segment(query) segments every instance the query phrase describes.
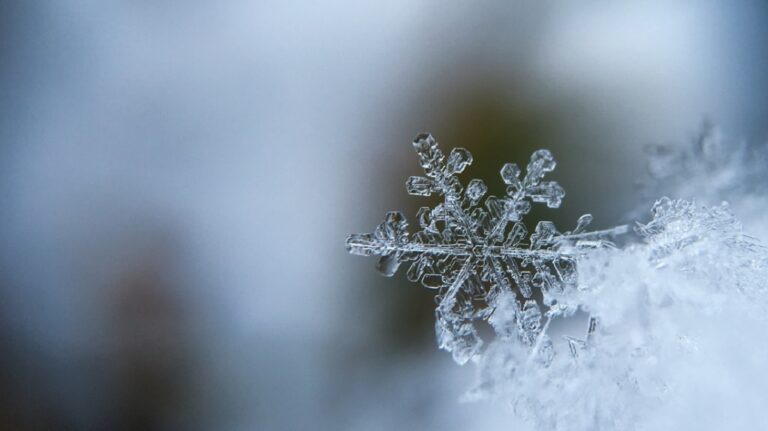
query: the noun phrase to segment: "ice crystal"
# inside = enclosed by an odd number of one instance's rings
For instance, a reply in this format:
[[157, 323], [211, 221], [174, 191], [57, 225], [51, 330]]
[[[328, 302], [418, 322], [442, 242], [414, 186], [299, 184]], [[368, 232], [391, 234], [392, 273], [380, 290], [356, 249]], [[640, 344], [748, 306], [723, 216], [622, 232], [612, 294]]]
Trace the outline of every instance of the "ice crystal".
[[[741, 294], [748, 298], [754, 298], [768, 291], [768, 280], [761, 277], [753, 277], [755, 270], [764, 271], [768, 268], [767, 249], [754, 238], [744, 234], [742, 226], [732, 213], [729, 204], [724, 202], [714, 207], [707, 207], [683, 200], [673, 200], [665, 197], [657, 201], [652, 209], [653, 220], [646, 224], [637, 224], [636, 231], [646, 240], [650, 261], [659, 266], [673, 266], [697, 276], [705, 276], [708, 280]], [[721, 269], [730, 267], [741, 269], [733, 272], [725, 272]]]
[[[414, 144], [426, 175], [407, 180], [407, 191], [418, 196], [440, 195], [443, 201], [434, 208], [422, 207], [417, 214], [419, 230], [410, 235], [404, 215], [393, 211], [372, 234], [350, 235], [346, 245], [351, 253], [379, 256], [378, 270], [391, 277], [403, 262], [409, 265], [407, 277], [437, 291], [436, 327], [439, 343], [461, 364], [471, 359], [478, 364], [479, 381], [465, 399], [500, 399], [538, 430], [649, 429], [752, 429], [764, 421], [759, 406], [766, 405], [764, 364], [768, 361], [768, 346], [762, 341], [768, 326], [768, 249], [746, 234], [727, 202], [712, 206], [712, 201], [735, 200], [741, 213], [753, 214], [751, 230], [765, 225], [765, 176], [758, 156], [768, 151], [744, 147], [733, 155], [719, 147], [721, 141], [708, 130], [691, 149], [658, 150], [651, 156], [654, 194], [685, 195], [700, 196], [706, 206], [691, 200], [657, 198], [649, 222], [635, 224], [636, 236], [619, 248], [610, 246], [609, 236], [626, 230], [622, 227], [604, 231], [586, 232], [591, 216], [582, 216], [572, 231], [560, 233], [551, 222], [541, 221], [530, 234], [522, 222], [534, 202], [557, 208], [565, 195], [561, 186], [543, 178], [556, 167], [552, 154], [543, 149], [534, 153], [525, 173], [515, 164], [505, 164], [499, 172], [507, 188], [503, 197], [486, 196], [489, 190], [483, 181], [473, 178], [464, 188], [457, 177], [473, 160], [468, 150], [456, 149], [445, 157], [430, 135], [420, 135]], [[475, 324], [486, 319], [496, 336], [482, 344]], [[571, 316], [563, 325], [549, 325], [553, 318]], [[583, 333], [572, 331], [583, 324]]]
[[[646, 429], [665, 429], [668, 424], [663, 422], [677, 406], [690, 402], [693, 406], [692, 429], [722, 429], [724, 424], [708, 425], [697, 405], [702, 387], [716, 391], [718, 401], [725, 386], [731, 394], [748, 393], [764, 402], [762, 365], [768, 354], [762, 339], [766, 326], [768, 299], [768, 251], [755, 240], [746, 235], [726, 204], [708, 207], [687, 201], [662, 198], [653, 205], [651, 221], [636, 226], [639, 242], [620, 248], [591, 249], [580, 256], [577, 287], [557, 298], [560, 306], [576, 307], [589, 314], [586, 337], [564, 336], [556, 347], [570, 354], [552, 356], [546, 367], [532, 360], [530, 353], [504, 336], [496, 337], [479, 358], [479, 383], [467, 396], [469, 400], [488, 398], [503, 400], [513, 407], [516, 414], [541, 430]], [[499, 302], [492, 318], [508, 324], [517, 310], [511, 298]], [[723, 377], [733, 370], [723, 364], [737, 363], [746, 370], [743, 379]], [[497, 329], [498, 335], [512, 333], [515, 329], [507, 326], [506, 333]]]
[[[552, 342], [546, 332], [551, 318], [574, 313], [575, 309], [558, 303], [557, 299], [563, 292], [574, 288], [577, 279], [576, 261], [585, 250], [610, 246], [609, 236], [625, 232], [625, 227], [589, 232], [585, 230], [593, 218], [588, 213], [580, 217], [572, 231], [560, 232], [551, 221], [539, 221], [531, 234], [522, 221], [534, 203], [541, 203], [550, 208], [559, 208], [565, 193], [557, 182], [544, 180], [545, 175], [554, 170], [557, 164], [550, 151], [543, 149], [534, 152], [523, 176], [520, 166], [509, 162], [501, 167], [500, 176], [507, 187], [504, 197], [486, 196], [488, 188], [481, 179], [472, 179], [465, 188], [457, 177], [473, 160], [471, 153], [464, 148], [454, 148], [446, 157], [431, 134], [421, 134], [412, 142], [425, 176], [412, 176], [405, 183], [409, 194], [419, 196], [440, 195], [443, 201], [433, 208], [423, 206], [417, 213], [419, 231], [409, 235], [405, 218], [401, 212], [388, 212], [384, 220], [372, 233], [352, 234], [345, 242], [350, 253], [367, 256], [379, 256], [377, 267], [384, 276], [392, 276], [401, 264], [408, 263], [407, 278], [437, 291], [436, 330], [439, 347], [452, 353], [454, 360], [461, 364], [477, 356], [484, 346], [475, 324], [479, 320], [488, 320], [499, 338], [517, 340], [537, 362], [547, 365], [553, 358]], [[584, 341], [573, 339], [573, 356], [578, 354], [576, 349]]]

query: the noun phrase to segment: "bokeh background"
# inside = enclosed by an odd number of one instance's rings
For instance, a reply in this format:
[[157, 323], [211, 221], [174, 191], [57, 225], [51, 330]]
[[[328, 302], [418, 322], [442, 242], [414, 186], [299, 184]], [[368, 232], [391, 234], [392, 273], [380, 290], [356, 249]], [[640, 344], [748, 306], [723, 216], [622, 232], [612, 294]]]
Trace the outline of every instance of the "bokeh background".
[[768, 6], [763, 2], [644, 2], [406, 1], [372, 2], [7, 0], [0, 2], [0, 430], [278, 430], [500, 429], [515, 425], [505, 405], [457, 402], [474, 378], [471, 366], [459, 367], [434, 344], [432, 293], [407, 282], [402, 274], [387, 280], [375, 273], [373, 261], [347, 255], [343, 241], [348, 233], [371, 231], [388, 210], [414, 211], [432, 201], [406, 195], [404, 179], [420, 172], [410, 142], [418, 132], [431, 131], [445, 147], [466, 146], [476, 158], [464, 178], [481, 177], [498, 193], [497, 171], [507, 160], [524, 164], [533, 149], [549, 148], [560, 163], [554, 174], [568, 192], [561, 211], [538, 210], [531, 216], [550, 219], [567, 229], [581, 213], [592, 212], [597, 228], [625, 222], [638, 204], [637, 181], [645, 171], [643, 146], [655, 143], [688, 143], [708, 119], [736, 140], [762, 144], [768, 136]]

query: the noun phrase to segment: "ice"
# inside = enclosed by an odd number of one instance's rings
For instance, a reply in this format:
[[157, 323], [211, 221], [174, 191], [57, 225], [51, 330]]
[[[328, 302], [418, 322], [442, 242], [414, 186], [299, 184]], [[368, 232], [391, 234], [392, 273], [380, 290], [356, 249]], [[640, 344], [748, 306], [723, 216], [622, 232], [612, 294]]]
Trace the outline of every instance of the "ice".
[[521, 172], [519, 167], [513, 163], [506, 163], [502, 168], [500, 172], [503, 181], [508, 185], [515, 187], [516, 189], [520, 189], [521, 185], [519, 177]]
[[479, 200], [484, 196], [488, 189], [484, 182], [479, 179], [473, 179], [468, 183], [466, 194], [470, 201], [472, 205], [476, 205]]
[[[610, 240], [629, 231], [627, 226], [587, 232], [593, 217], [587, 213], [578, 219], [572, 231], [560, 231], [551, 221], [538, 221], [530, 233], [523, 219], [536, 203], [559, 208], [565, 193], [558, 183], [543, 179], [557, 164], [548, 150], [534, 151], [524, 176], [516, 164], [507, 163], [499, 171], [506, 188], [504, 196], [488, 196], [484, 181], [472, 179], [464, 190], [457, 176], [473, 159], [466, 149], [453, 150], [446, 159], [431, 134], [419, 135], [413, 143], [426, 176], [408, 180], [408, 192], [419, 196], [436, 195], [443, 199], [437, 206], [419, 208], [416, 232], [410, 234], [403, 214], [391, 211], [373, 232], [348, 236], [347, 249], [354, 254], [379, 257], [378, 269], [385, 275], [393, 275], [401, 264], [406, 264], [408, 279], [436, 291], [435, 328], [439, 347], [450, 352], [457, 363], [476, 362], [479, 374], [478, 385], [468, 393], [466, 399], [498, 398], [538, 430], [574, 431], [600, 429], [617, 430], [667, 429], [663, 413], [687, 404], [695, 413], [684, 426], [694, 430], [709, 425], [698, 402], [719, 406], [724, 397], [741, 397], [727, 406], [759, 417], [759, 406], [766, 405], [764, 364], [768, 361], [768, 349], [762, 341], [768, 326], [768, 249], [743, 232], [743, 228], [726, 202], [708, 206], [677, 198], [659, 198], [652, 207], [650, 221], [635, 224], [634, 235], [617, 247]], [[651, 170], [665, 181], [683, 181], [675, 177], [695, 172], [697, 188], [711, 178], [717, 190], [737, 191], [717, 162], [734, 163], [713, 138], [704, 136], [690, 153], [663, 152]], [[477, 324], [486, 320], [494, 334], [481, 340]], [[757, 168], [744, 178], [763, 181]], [[752, 425], [728, 429], [761, 429]]]
[[471, 153], [467, 150], [462, 148], [454, 148], [451, 152], [448, 158], [447, 165], [447, 171], [445, 171], [451, 175], [456, 174], [463, 172], [465, 168], [471, 164], [473, 160]]
[[577, 225], [575, 229], [574, 229], [572, 233], [575, 234], [581, 233], [592, 221], [594, 217], [590, 214], [583, 214], [577, 221]]
[[[392, 276], [402, 263], [408, 261], [407, 279], [438, 290], [439, 303], [436, 309], [438, 345], [453, 354], [455, 360], [462, 365], [482, 352], [483, 341], [478, 334], [476, 323], [493, 315], [497, 308], [498, 298], [519, 295], [522, 302], [516, 339], [548, 363], [554, 353], [548, 340], [541, 332], [542, 309], [555, 304], [554, 296], [573, 284], [575, 276], [574, 258], [582, 251], [574, 237], [560, 233], [552, 222], [541, 221], [530, 236], [521, 219], [531, 211], [531, 203], [544, 203], [549, 207], [558, 207], [564, 195], [563, 189], [555, 182], [542, 180], [557, 164], [549, 150], [539, 150], [533, 153], [524, 178], [517, 164], [506, 163], [500, 171], [501, 179], [509, 186], [505, 197], [486, 196], [488, 188], [480, 178], [469, 181], [465, 191], [457, 176], [473, 161], [471, 153], [463, 148], [453, 149], [446, 160], [435, 139], [429, 133], [416, 136], [413, 144], [426, 177], [411, 176], [406, 183], [407, 192], [418, 196], [441, 195], [444, 201], [433, 208], [423, 207], [417, 212], [418, 230], [412, 235], [406, 231], [407, 225], [401, 213], [391, 211], [373, 234], [355, 234], [347, 239], [347, 248], [353, 254], [381, 256], [377, 268], [386, 276]], [[578, 239], [589, 238], [590, 233], [581, 232], [592, 218], [584, 215], [577, 223]], [[541, 304], [534, 299], [534, 288], [540, 289], [544, 295]], [[594, 232], [596, 238], [609, 236], [619, 231]]]
[[529, 188], [528, 193], [533, 201], [539, 203], [546, 203], [549, 208], [558, 208], [560, 205], [565, 194], [564, 190], [555, 182], [542, 182], [537, 185]]
[[545, 149], [541, 149], [534, 152], [527, 167], [527, 172], [525, 180], [526, 183], [534, 183], [539, 181], [545, 174], [554, 170], [556, 166], [556, 163], [550, 151]]

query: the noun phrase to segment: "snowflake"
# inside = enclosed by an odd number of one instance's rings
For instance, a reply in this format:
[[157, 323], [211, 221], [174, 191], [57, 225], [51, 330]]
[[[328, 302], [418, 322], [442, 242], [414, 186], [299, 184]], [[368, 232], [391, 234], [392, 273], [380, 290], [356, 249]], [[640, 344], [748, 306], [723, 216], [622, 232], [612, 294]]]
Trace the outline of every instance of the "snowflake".
[[[350, 235], [345, 243], [350, 253], [367, 256], [380, 256], [377, 267], [383, 275], [392, 276], [402, 263], [410, 263], [407, 278], [437, 291], [436, 330], [439, 347], [451, 352], [455, 361], [463, 364], [480, 353], [483, 345], [476, 326], [478, 320], [488, 320], [498, 337], [519, 340], [546, 366], [554, 353], [546, 332], [551, 318], [576, 311], [558, 302], [557, 297], [568, 289], [574, 288], [577, 280], [576, 261], [585, 249], [612, 246], [606, 237], [626, 232], [626, 226], [601, 231], [585, 232], [593, 217], [589, 214], [581, 215], [573, 231], [559, 232], [551, 221], [540, 221], [530, 235], [522, 220], [534, 203], [544, 203], [550, 208], [558, 208], [566, 192], [555, 181], [544, 181], [545, 174], [554, 170], [556, 163], [550, 151], [543, 149], [533, 152], [524, 177], [516, 164], [508, 163], [501, 168], [500, 175], [507, 187], [504, 197], [486, 196], [488, 188], [481, 179], [472, 179], [464, 189], [457, 176], [474, 161], [468, 149], [454, 148], [446, 158], [431, 134], [421, 134], [412, 142], [426, 176], [411, 176], [406, 183], [408, 194], [420, 196], [440, 195], [444, 200], [434, 208], [422, 207], [417, 214], [420, 230], [412, 235], [408, 233], [406, 219], [401, 212], [389, 212], [373, 233]], [[584, 340], [571, 339], [572, 355], [577, 356], [576, 346], [583, 346]], [[493, 316], [497, 307], [504, 310], [505, 317]], [[595, 320], [590, 320], [590, 332], [594, 330]], [[510, 297], [514, 305], [509, 312]]]

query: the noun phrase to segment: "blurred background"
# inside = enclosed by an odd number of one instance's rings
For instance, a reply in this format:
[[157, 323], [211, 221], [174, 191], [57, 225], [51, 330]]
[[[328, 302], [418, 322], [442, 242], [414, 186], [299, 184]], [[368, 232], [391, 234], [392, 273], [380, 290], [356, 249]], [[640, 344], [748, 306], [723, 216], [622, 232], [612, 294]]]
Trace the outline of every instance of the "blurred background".
[[348, 233], [372, 231], [387, 210], [402, 210], [412, 218], [417, 208], [435, 202], [406, 195], [405, 178], [421, 173], [409, 142], [418, 132], [431, 131], [446, 149], [462, 145], [476, 157], [463, 178], [483, 177], [493, 193], [501, 192], [498, 169], [507, 161], [525, 164], [532, 150], [548, 147], [560, 163], [553, 175], [568, 192], [560, 211], [537, 209], [530, 218], [547, 218], [568, 230], [581, 213], [592, 212], [596, 229], [625, 222], [637, 203], [637, 180], [645, 171], [644, 145], [656, 143], [688, 143], [708, 118], [736, 140], [763, 144], [768, 136], [768, 6], [763, 2], [536, 2], [532, 1], [410, 2], [179, 1], [7, 0], [0, 2], [0, 430], [278, 430], [500, 429], [515, 425], [503, 404], [457, 402], [474, 378], [472, 366], [459, 367], [435, 346], [432, 293], [398, 275], [393, 280], [379, 277], [372, 260], [347, 255], [343, 241]]

